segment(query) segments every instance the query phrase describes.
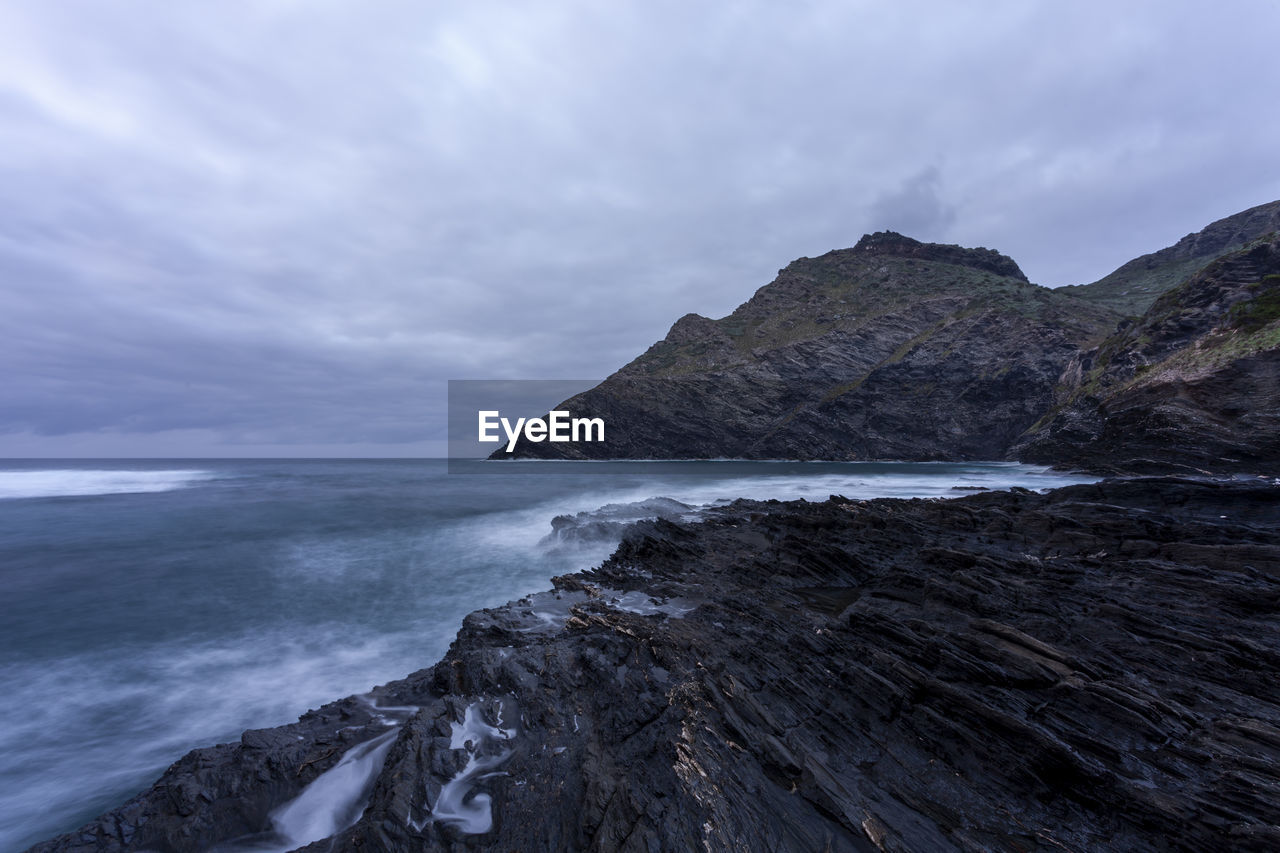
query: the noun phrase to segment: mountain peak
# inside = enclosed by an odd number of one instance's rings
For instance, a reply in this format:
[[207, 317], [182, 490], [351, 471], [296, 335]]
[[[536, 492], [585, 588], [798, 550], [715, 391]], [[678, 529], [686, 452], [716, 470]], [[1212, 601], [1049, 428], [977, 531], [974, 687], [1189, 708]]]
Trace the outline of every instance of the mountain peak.
[[997, 251], [985, 248], [966, 248], [953, 244], [925, 243], [892, 231], [881, 231], [864, 235], [851, 250], [838, 250], [827, 255], [849, 252], [861, 254], [873, 253], [894, 257], [912, 258], [960, 265], [987, 271], [1000, 275], [1027, 281], [1026, 276], [1013, 259]]
[[863, 235], [854, 248], [858, 250], [869, 251], [887, 251], [891, 252], [895, 249], [904, 248], [908, 249], [917, 248], [926, 244], [897, 232], [885, 230]]

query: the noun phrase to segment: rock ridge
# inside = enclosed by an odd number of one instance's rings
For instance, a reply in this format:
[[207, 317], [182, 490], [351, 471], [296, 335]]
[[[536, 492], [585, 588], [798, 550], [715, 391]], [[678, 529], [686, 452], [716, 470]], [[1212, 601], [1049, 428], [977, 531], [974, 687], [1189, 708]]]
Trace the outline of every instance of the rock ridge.
[[[892, 231], [883, 231], [864, 235], [849, 252], [873, 252], [889, 256], [921, 259], [966, 266], [1004, 276], [1028, 281], [1024, 273], [1013, 259], [994, 250], [983, 248], [966, 248], [952, 244], [925, 243]], [[839, 255], [839, 251], [823, 256]]]

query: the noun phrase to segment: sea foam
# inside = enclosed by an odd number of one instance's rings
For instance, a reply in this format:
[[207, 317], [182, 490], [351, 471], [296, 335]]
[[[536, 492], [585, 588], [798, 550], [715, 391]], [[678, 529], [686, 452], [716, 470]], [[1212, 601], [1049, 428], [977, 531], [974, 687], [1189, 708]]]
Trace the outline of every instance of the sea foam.
[[0, 499], [13, 499], [134, 493], [163, 492], [185, 487], [213, 476], [213, 472], [200, 470], [125, 470], [48, 469], [44, 470], [0, 470]]

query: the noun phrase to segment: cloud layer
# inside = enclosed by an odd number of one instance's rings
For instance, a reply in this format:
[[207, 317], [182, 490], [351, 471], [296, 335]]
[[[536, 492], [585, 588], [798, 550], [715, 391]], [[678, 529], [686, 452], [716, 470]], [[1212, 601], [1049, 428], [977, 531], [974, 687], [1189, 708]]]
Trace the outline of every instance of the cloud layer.
[[580, 2], [501, 4], [262, 2], [105, 4], [89, 1], [0, 7], [0, 365], [0, 455], [83, 453], [169, 454], [443, 452], [445, 379], [606, 375], [641, 351], [686, 311], [723, 316], [793, 258], [853, 244], [863, 232], [893, 227], [922, 239], [995, 247], [1013, 256], [1032, 279], [1051, 286], [1092, 280], [1219, 217], [1280, 196], [1280, 128], [1270, 56], [1280, 8], [1263, 2], [1214, 9], [1195, 3], [983, 4], [980, 11], [951, 4]]

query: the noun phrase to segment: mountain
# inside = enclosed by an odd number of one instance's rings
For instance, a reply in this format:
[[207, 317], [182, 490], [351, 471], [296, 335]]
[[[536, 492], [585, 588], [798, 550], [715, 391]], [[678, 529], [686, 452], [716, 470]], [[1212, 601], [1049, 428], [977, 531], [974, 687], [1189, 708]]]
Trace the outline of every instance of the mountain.
[[922, 243], [890, 231], [867, 235], [852, 248], [794, 261], [729, 316], [715, 320], [691, 313], [677, 320], [665, 338], [597, 386], [558, 407], [605, 419], [607, 441], [593, 444], [522, 444], [517, 455], [551, 458], [712, 458], [942, 461], [946, 460], [1009, 459], [1110, 471], [1239, 470], [1280, 463], [1280, 397], [1275, 380], [1280, 351], [1276, 252], [1280, 201], [1220, 220], [1172, 246], [1129, 262], [1092, 285], [1050, 289], [1031, 284], [1013, 260], [990, 249]]
[[528, 455], [587, 454], [600, 458], [990, 459], [999, 457], [1051, 404], [1060, 373], [1081, 348], [1099, 343], [1114, 327], [1120, 315], [1107, 307], [1029, 283], [1014, 261], [992, 250], [922, 243], [893, 232], [866, 235], [855, 247], [795, 261], [730, 315], [716, 321], [692, 313], [676, 321], [665, 339], [597, 386], [560, 407], [603, 417], [609, 426], [604, 443], [569, 445], [525, 445]]
[[1011, 451], [1014, 456], [1027, 461], [1108, 468], [1120, 471], [1162, 471], [1174, 466], [1203, 470], [1248, 470], [1280, 462], [1280, 237], [1275, 232], [1244, 247], [1219, 257], [1158, 298], [1136, 321], [1125, 321], [1102, 344], [1075, 356], [1064, 375], [1056, 404]]

